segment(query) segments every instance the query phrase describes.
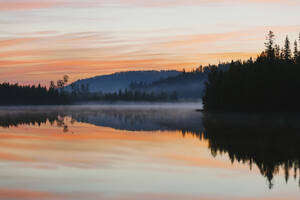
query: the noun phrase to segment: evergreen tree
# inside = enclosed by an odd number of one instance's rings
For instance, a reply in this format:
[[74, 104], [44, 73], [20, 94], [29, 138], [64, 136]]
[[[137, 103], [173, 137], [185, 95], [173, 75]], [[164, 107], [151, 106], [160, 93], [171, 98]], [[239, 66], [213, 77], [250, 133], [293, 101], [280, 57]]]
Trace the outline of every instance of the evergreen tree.
[[275, 47], [275, 55], [276, 59], [280, 59], [280, 46], [276, 44]]
[[284, 52], [284, 48], [281, 48], [280, 53], [280, 59], [283, 60], [284, 58], [284, 54], [285, 56]]
[[274, 38], [275, 36], [273, 32], [271, 31], [270, 30], [267, 36], [265, 44], [267, 57], [270, 60], [274, 60], [275, 56], [275, 51], [273, 46], [274, 44]]
[[[300, 49], [299, 49], [297, 61], [298, 64], [300, 64]], [[298, 37], [299, 43], [300, 46], [300, 32], [299, 35], [299, 39]]]
[[299, 53], [298, 50], [298, 44], [296, 40], [295, 39], [294, 46], [294, 52], [293, 53], [294, 57], [294, 61], [297, 62], [299, 56], [298, 53]]
[[50, 84], [50, 85], [49, 89], [40, 85], [40, 84], [37, 86], [33, 85], [19, 86], [18, 84], [14, 84], [4, 83], [0, 84], [0, 105], [46, 105], [65, 104], [69, 103], [69, 100], [67, 95], [62, 93], [59, 93], [55, 88], [53, 80]]
[[68, 83], [69, 77], [68, 75], [64, 75], [63, 78], [64, 85], [66, 85]]
[[[248, 60], [243, 62], [240, 61], [232, 62], [228, 70], [224, 71], [216, 69], [209, 72], [206, 87], [205, 94], [203, 97], [204, 110], [209, 111], [289, 111], [300, 112], [300, 96], [298, 92], [300, 85], [300, 81], [299, 77], [300, 71], [300, 62], [295, 62], [291, 52], [289, 39], [286, 37], [284, 47], [280, 53], [280, 58], [270, 62], [268, 54], [264, 51], [255, 61]], [[279, 55], [279, 46], [277, 45], [275, 49], [276, 57]], [[294, 52], [298, 51], [295, 45]]]
[[54, 81], [50, 81], [50, 85], [49, 88], [51, 89], [55, 89], [56, 86], [55, 85]]
[[290, 60], [292, 56], [291, 53], [290, 42], [288, 36], [286, 36], [284, 47], [284, 59], [286, 60]]

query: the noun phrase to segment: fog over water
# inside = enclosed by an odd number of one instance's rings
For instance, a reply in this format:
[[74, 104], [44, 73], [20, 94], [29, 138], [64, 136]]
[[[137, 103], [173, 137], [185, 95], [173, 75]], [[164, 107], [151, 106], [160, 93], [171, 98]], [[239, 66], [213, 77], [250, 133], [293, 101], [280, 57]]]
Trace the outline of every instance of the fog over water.
[[105, 199], [119, 200], [130, 199], [156, 200], [191, 199], [241, 200], [246, 199], [266, 199], [271, 200], [300, 199], [299, 187], [300, 151], [299, 147], [300, 137], [300, 115], [287, 113], [239, 114], [195, 112], [202, 105], [197, 103], [182, 103], [178, 104], [163, 104], [147, 105], [143, 104], [101, 105], [0, 107], [0, 177], [0, 199], [80, 199], [84, 200]]
[[202, 109], [203, 107], [201, 100], [196, 102], [178, 102], [174, 103], [158, 102], [150, 102], [152, 103], [146, 102], [110, 102], [112, 103], [107, 102], [99, 103], [93, 102], [87, 103], [89, 102], [84, 102], [79, 105], [69, 106], [0, 106], [0, 112], [8, 111], [29, 110], [27, 111], [44, 110], [55, 110], [78, 109], [82, 108], [87, 109], [96, 109], [100, 108], [111, 109], [115, 108], [116, 109], [124, 108], [141, 109], [150, 109], [161, 108], [165, 109], [172, 108], [180, 109], [178, 108], [185, 109]]

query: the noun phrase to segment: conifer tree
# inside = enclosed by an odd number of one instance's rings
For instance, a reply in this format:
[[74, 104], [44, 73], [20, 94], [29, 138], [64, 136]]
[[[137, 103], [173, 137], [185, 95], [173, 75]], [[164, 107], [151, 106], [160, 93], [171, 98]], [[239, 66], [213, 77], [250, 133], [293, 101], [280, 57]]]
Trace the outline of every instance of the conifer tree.
[[[300, 50], [299, 48], [298, 54], [297, 63], [300, 64]], [[300, 46], [300, 32], [299, 35], [299, 39], [298, 37], [299, 43]]]
[[290, 42], [288, 36], [286, 36], [284, 48], [284, 59], [286, 60], [290, 60], [291, 58], [291, 53]]
[[280, 53], [280, 59], [282, 59], [283, 61], [284, 57], [284, 48], [281, 48]]
[[274, 50], [275, 51], [273, 46], [274, 42], [274, 38], [275, 36], [273, 32], [271, 31], [269, 31], [269, 32], [266, 39], [265, 45], [266, 49], [266, 53], [269, 60], [273, 60], [275, 58], [275, 54]]
[[296, 63], [299, 56], [298, 53], [299, 53], [298, 50], [298, 44], [296, 40], [295, 39], [294, 46], [294, 53], [293, 51], [294, 56], [294, 60]]
[[[300, 112], [300, 96], [297, 92], [300, 87], [300, 81], [299, 77], [300, 71], [299, 53], [298, 42], [293, 43], [295, 46], [292, 51], [288, 37], [286, 37], [284, 47], [280, 50], [279, 45], [274, 45], [274, 51], [276, 59], [271, 62], [268, 59], [268, 48], [259, 55], [255, 61], [249, 60], [242, 62], [239, 60], [231, 63], [228, 70], [210, 70], [208, 74], [208, 80], [206, 84], [205, 92], [203, 99], [204, 110], [209, 111], [240, 111], [238, 112], [249, 111], [287, 111]], [[266, 45], [266, 47], [270, 47], [272, 45]], [[299, 58], [295, 61], [296, 56]]]
[[275, 47], [275, 57], [276, 59], [280, 59], [280, 46], [276, 44]]

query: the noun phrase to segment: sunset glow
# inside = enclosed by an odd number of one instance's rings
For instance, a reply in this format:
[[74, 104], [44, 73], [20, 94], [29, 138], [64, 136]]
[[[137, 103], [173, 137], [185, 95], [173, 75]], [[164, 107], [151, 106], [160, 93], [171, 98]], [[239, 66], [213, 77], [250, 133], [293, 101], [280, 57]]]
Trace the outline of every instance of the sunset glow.
[[[76, 198], [93, 200], [98, 199], [124, 200], [129, 199], [162, 199], [169, 200], [194, 199], [221, 200], [225, 199], [242, 200], [266, 199], [271, 200], [282, 200], [287, 197], [280, 195], [278, 189], [273, 189], [277, 197], [263, 194], [264, 188], [262, 184], [252, 183], [253, 178], [260, 178], [260, 171], [255, 165], [250, 172], [249, 167], [242, 163], [232, 163], [226, 154], [213, 157], [208, 149], [209, 141], [195, 137], [191, 133], [187, 133], [184, 137], [180, 131], [141, 131], [135, 132], [115, 129], [107, 127], [101, 127], [85, 123], [71, 122], [72, 118], [65, 118], [65, 123], [69, 125], [68, 132], [63, 132], [62, 128], [55, 121], [52, 125], [48, 122], [37, 125], [23, 125], [7, 128], [0, 127], [0, 160], [2, 165], [1, 176], [6, 178], [8, 183], [0, 182], [0, 198], [7, 199], [23, 199], [27, 200], [40, 199], [52, 199], [67, 200]], [[248, 191], [236, 198], [237, 190], [228, 190], [232, 187], [243, 189], [239, 183], [235, 181], [245, 177]], [[292, 191], [286, 196], [291, 200], [297, 199], [297, 193]], [[212, 187], [217, 190], [218, 194], [210, 187], [214, 180], [225, 184], [221, 186], [216, 184]], [[185, 190], [173, 192], [178, 186], [187, 188]], [[284, 174], [280, 172], [280, 178], [284, 178]], [[20, 181], [26, 184], [19, 185]], [[54, 189], [59, 186], [59, 191]]]
[[256, 56], [264, 48], [263, 43], [267, 31], [272, 30], [276, 33], [277, 43], [282, 44], [285, 35], [289, 34], [291, 41], [295, 40], [300, 30], [299, 13], [300, 0], [169, 0], [84, 0], [0, 0], [0, 83], [5, 81], [34, 84], [41, 83], [48, 86], [50, 80], [61, 78], [63, 74], [68, 74], [72, 81], [97, 75], [129, 70], [164, 69], [191, 69], [203, 64], [214, 64], [235, 59], [245, 59]]

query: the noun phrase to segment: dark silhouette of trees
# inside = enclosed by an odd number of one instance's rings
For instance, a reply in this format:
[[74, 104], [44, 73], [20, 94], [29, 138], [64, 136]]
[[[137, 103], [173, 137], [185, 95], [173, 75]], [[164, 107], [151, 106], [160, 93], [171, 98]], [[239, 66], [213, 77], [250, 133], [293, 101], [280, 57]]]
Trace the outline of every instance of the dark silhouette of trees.
[[57, 90], [53, 88], [46, 89], [48, 88], [44, 87], [40, 86], [42, 85], [34, 86], [27, 85], [25, 86], [21, 86], [17, 84], [2, 83], [1, 85], [0, 83], [0, 105], [50, 105], [65, 104], [69, 103], [69, 99], [66, 94], [62, 94]]
[[55, 111], [49, 112], [32, 112], [28, 111], [26, 112], [12, 112], [0, 114], [0, 127], [8, 128], [11, 127], [17, 127], [20, 125], [36, 125], [40, 126], [42, 124], [46, 124], [47, 121], [51, 124], [58, 120], [59, 113]]
[[[294, 61], [297, 65], [298, 64], [300, 63], [300, 51], [298, 51], [298, 43], [296, 39], [294, 42], [294, 53], [293, 51], [294, 57]], [[300, 45], [300, 41], [299, 39], [299, 43]]]
[[211, 70], [208, 76], [208, 80], [206, 84], [206, 90], [203, 99], [204, 109], [207, 111], [300, 111], [300, 93], [299, 95], [300, 81], [299, 77], [300, 71], [300, 66], [298, 49], [295, 46], [293, 55], [292, 56], [289, 38], [286, 36], [284, 48], [281, 51], [279, 45], [273, 46], [273, 35], [271, 31], [267, 37], [266, 46], [266, 50], [259, 55], [255, 61], [251, 59], [244, 61], [232, 61], [228, 70], [220, 70], [216, 67]]
[[292, 56], [291, 52], [290, 43], [288, 36], [286, 36], [284, 47], [284, 53], [283, 51], [284, 55], [284, 59], [288, 61], [289, 60], [290, 60]]
[[212, 113], [208, 112], [204, 113], [193, 112], [186, 114], [180, 109], [146, 109], [146, 113], [144, 109], [101, 109], [101, 112], [97, 109], [89, 107], [81, 107], [66, 109], [43, 108], [37, 110], [27, 109], [23, 110], [18, 108], [2, 110], [0, 113], [0, 127], [9, 127], [21, 125], [33, 125], [38, 126], [49, 122], [52, 125], [61, 127], [62, 131], [67, 132], [69, 128], [72, 129], [70, 125], [76, 121], [88, 123], [98, 126], [106, 126], [121, 130], [138, 131], [181, 131], [183, 136], [191, 134], [199, 139], [208, 142], [208, 146], [212, 156], [222, 155], [229, 158], [232, 163], [240, 163], [247, 166], [251, 169], [255, 166], [258, 168], [262, 176], [266, 178], [269, 188], [272, 188], [275, 183], [273, 179], [283, 171], [287, 182], [292, 178], [299, 179], [300, 169], [300, 139], [299, 130], [300, 132], [299, 114], [295, 113], [261, 113], [257, 114], [227, 113]]
[[295, 39], [294, 46], [294, 53], [293, 51], [294, 57], [294, 61], [296, 64], [298, 57], [298, 52], [299, 54], [298, 49], [298, 44], [296, 40]]
[[120, 90], [119, 92], [109, 93], [104, 94], [98, 98], [100, 99], [98, 100], [107, 101], [134, 101], [136, 102], [141, 101], [152, 102], [171, 101], [177, 101], [178, 99], [177, 95], [175, 91], [170, 95], [164, 92], [158, 93], [150, 92], [150, 93], [143, 91], [135, 90], [131, 90], [125, 89], [124, 91]]
[[[57, 88], [61, 91], [59, 92], [64, 92], [64, 88], [68, 82], [69, 78], [69, 76], [68, 75], [64, 75], [63, 78], [64, 79], [57, 80], [57, 84], [56, 88]], [[50, 82], [50, 87], [51, 85], [51, 84], [54, 82]]]
[[280, 50], [281, 52], [280, 46], [276, 44], [275, 47], [275, 56], [276, 58], [280, 58], [281, 54]]
[[66, 104], [70, 103], [70, 99], [68, 94], [58, 90], [63, 88], [67, 81], [67, 77], [66, 79], [57, 81], [58, 85], [56, 87], [53, 80], [52, 82], [51, 80], [49, 88], [43, 87], [39, 84], [38, 86], [32, 85], [20, 85], [16, 84], [4, 83], [0, 84], [0, 105], [53, 105]]
[[55, 89], [55, 85], [54, 81], [50, 81], [50, 85], [49, 88], [51, 89]]
[[300, 179], [299, 175], [300, 169], [300, 149], [298, 144], [300, 140], [299, 129], [300, 131], [299, 120], [299, 115], [287, 114], [255, 114], [251, 115], [247, 114], [240, 114], [204, 113], [203, 119], [203, 123], [205, 131], [197, 136], [201, 139], [203, 138], [209, 140], [209, 147], [213, 156], [220, 154], [227, 154], [229, 157], [232, 163], [237, 162], [248, 164], [251, 170], [255, 164], [260, 171], [261, 175], [267, 179], [270, 190], [274, 184], [273, 180], [275, 175], [279, 175], [281, 168], [285, 175], [285, 179], [287, 183], [292, 174], [295, 180], [298, 176], [300, 187]]
[[169, 94], [165, 92], [160, 92], [156, 93], [152, 92], [148, 92], [143, 90], [132, 89], [138, 85], [139, 86], [144, 86], [145, 83], [131, 83], [131, 85], [129, 89], [120, 90], [117, 92], [111, 92], [105, 93], [99, 92], [95, 93], [89, 91], [89, 85], [87, 84], [83, 84], [79, 85], [71, 84], [71, 93], [67, 93], [72, 101], [73, 102], [99, 101], [106, 101], [104, 102], [113, 101], [111, 102], [120, 101], [124, 101], [143, 102], [141, 101], [150, 102], [158, 102], [167, 101], [169, 102], [178, 100], [178, 96], [176, 92], [174, 90], [173, 92]]
[[275, 50], [273, 46], [274, 44], [274, 38], [275, 36], [273, 32], [271, 31], [270, 30], [266, 39], [265, 45], [266, 49], [266, 53], [269, 60], [274, 60], [275, 56]]

